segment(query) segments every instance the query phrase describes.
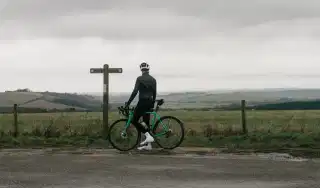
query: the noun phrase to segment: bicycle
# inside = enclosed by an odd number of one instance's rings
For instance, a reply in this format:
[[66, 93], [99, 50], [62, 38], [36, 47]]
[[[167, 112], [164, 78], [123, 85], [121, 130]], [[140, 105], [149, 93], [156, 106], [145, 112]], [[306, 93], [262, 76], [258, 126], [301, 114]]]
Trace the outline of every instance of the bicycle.
[[[153, 115], [153, 118], [150, 118], [151, 121], [149, 127], [150, 133], [154, 138], [157, 145], [164, 149], [173, 149], [179, 146], [183, 142], [185, 130], [184, 125], [181, 120], [176, 117], [172, 116], [161, 116], [157, 113], [160, 107], [160, 106], [164, 104], [164, 99], [159, 99], [161, 100], [156, 100], [156, 108], [151, 111], [146, 113]], [[131, 122], [133, 115], [134, 111], [134, 107], [131, 108], [129, 107], [126, 108], [122, 106], [118, 108], [119, 114], [122, 114], [125, 118], [118, 119], [112, 123], [109, 129], [108, 135], [108, 139], [111, 145], [116, 149], [122, 151], [127, 151], [131, 150], [137, 146], [141, 140], [141, 133]], [[178, 123], [181, 135], [180, 139], [171, 146], [165, 146], [164, 143], [161, 143], [160, 138], [165, 135], [165, 141], [168, 141], [168, 139], [172, 134], [172, 129], [168, 128], [167, 124], [163, 124], [164, 120], [172, 120]], [[127, 148], [123, 147], [119, 144], [117, 144], [113, 141], [113, 137], [116, 137], [117, 140], [124, 140], [132, 138], [133, 145], [128, 146]], [[112, 133], [120, 124], [120, 133]], [[136, 138], [133, 138], [132, 131], [136, 131]], [[162, 132], [158, 133], [156, 132], [158, 128], [162, 128]]]

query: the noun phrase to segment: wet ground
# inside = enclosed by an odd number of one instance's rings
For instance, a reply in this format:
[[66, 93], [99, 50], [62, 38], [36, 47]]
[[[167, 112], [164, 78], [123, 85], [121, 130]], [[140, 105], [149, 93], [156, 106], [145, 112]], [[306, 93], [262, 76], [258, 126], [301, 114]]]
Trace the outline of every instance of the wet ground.
[[114, 151], [101, 151], [97, 153], [78, 154], [60, 153], [62, 152], [52, 153], [44, 152], [40, 150], [31, 151], [27, 150], [20, 152], [14, 151], [0, 152], [0, 188], [4, 187], [17, 188], [44, 188], [48, 187], [61, 188], [71, 188], [75, 187], [80, 188], [117, 188], [124, 187], [131, 188], [150, 187], [155, 188], [159, 187], [182, 188], [211, 188], [215, 187], [220, 188], [283, 188], [287, 187], [308, 188], [316, 188], [320, 187], [320, 163], [315, 160], [301, 160], [289, 159], [284, 157], [280, 160], [267, 155], [249, 156], [221, 155], [210, 156], [186, 155], [181, 153], [173, 155], [150, 154], [120, 154]]

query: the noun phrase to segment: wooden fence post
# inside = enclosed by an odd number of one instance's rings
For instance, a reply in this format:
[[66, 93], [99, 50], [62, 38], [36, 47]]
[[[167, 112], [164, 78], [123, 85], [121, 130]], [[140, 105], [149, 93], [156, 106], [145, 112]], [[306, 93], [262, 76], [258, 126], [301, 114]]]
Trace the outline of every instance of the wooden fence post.
[[246, 118], [246, 102], [245, 100], [241, 100], [241, 118], [242, 126], [243, 134], [247, 134], [248, 132]]
[[14, 118], [13, 124], [14, 132], [13, 130], [14, 137], [17, 137], [18, 135], [18, 113], [17, 104], [14, 104], [13, 108], [13, 112]]

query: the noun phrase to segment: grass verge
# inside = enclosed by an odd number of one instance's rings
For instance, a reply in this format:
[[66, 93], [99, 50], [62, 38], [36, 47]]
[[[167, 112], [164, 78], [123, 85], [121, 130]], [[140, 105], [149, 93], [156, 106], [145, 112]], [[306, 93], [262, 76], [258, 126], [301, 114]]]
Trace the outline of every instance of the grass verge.
[[266, 153], [275, 152], [288, 153], [294, 156], [309, 157], [313, 157], [320, 158], [320, 133], [315, 133], [305, 134], [293, 132], [274, 133], [262, 132], [257, 133], [251, 133], [247, 135], [233, 135], [229, 136], [217, 135], [212, 135], [209, 137], [197, 136], [187, 137], [182, 145], [186, 147], [204, 147], [223, 148], [220, 152], [235, 153], [254, 153], [259, 152]]
[[[246, 135], [231, 135], [227, 136], [219, 135], [212, 135], [209, 137], [198, 135], [187, 135], [181, 147], [204, 147], [223, 148], [222, 152], [240, 153], [255, 152], [282, 152], [289, 153], [296, 156], [313, 157], [320, 157], [320, 134], [305, 134], [289, 132], [275, 134], [273, 133], [253, 133]], [[108, 142], [100, 136], [90, 135], [78, 135], [68, 136], [64, 135], [56, 136], [49, 136], [39, 135], [35, 136], [30, 134], [26, 134], [15, 137], [3, 133], [0, 138], [0, 144], [1, 148], [32, 148], [55, 147], [77, 147], [100, 148], [111, 148]]]
[[[205, 147], [224, 148], [222, 152], [284, 152], [296, 155], [305, 156], [320, 157], [320, 132], [303, 122], [293, 126], [289, 124], [280, 128], [272, 123], [262, 129], [258, 127], [250, 129], [249, 135], [242, 135], [240, 126], [228, 123], [224, 124], [210, 124], [207, 122], [197, 122], [197, 125], [206, 124], [205, 126], [186, 126], [185, 139], [181, 147]], [[30, 120], [37, 119], [40, 121], [19, 123], [19, 127], [20, 133], [18, 137], [13, 137], [12, 131], [4, 126], [0, 132], [0, 148], [30, 148], [53, 147], [89, 147], [110, 148], [109, 144], [101, 135], [102, 123], [100, 119], [85, 116], [81, 117], [75, 116], [64, 116], [62, 115], [55, 118], [50, 118], [49, 122], [37, 118], [29, 118]]]

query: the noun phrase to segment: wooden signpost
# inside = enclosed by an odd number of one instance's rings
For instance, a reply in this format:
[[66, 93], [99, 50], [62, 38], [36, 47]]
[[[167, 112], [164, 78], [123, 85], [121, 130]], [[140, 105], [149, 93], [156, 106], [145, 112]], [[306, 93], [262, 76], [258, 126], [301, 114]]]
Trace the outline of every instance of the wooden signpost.
[[103, 74], [103, 134], [106, 139], [108, 133], [109, 115], [108, 117], [109, 111], [109, 74], [112, 73], [121, 73], [123, 72], [122, 68], [109, 68], [109, 66], [108, 64], [104, 64], [103, 68], [91, 68], [90, 71], [91, 74]]

